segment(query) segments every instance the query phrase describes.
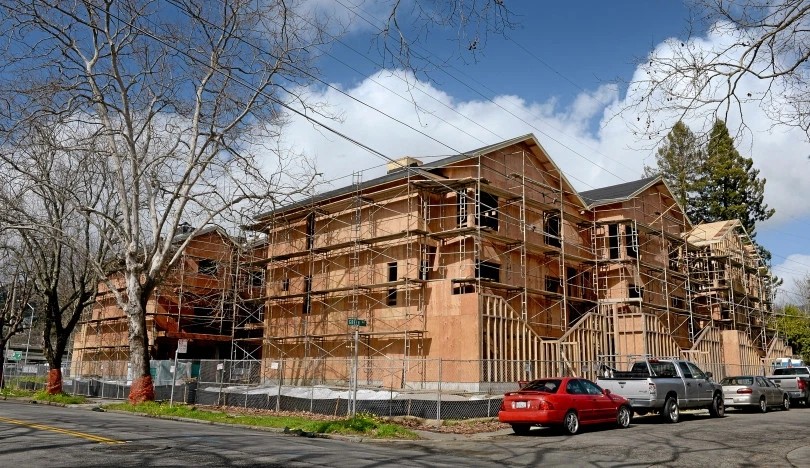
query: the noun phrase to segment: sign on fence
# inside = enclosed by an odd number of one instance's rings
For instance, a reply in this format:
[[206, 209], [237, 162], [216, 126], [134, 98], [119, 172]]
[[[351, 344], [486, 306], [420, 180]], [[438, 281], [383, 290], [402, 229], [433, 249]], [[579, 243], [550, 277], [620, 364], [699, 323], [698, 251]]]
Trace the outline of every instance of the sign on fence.
[[188, 341], [187, 339], [179, 339], [177, 345], [177, 353], [179, 354], [183, 354], [187, 353], [187, 349]]

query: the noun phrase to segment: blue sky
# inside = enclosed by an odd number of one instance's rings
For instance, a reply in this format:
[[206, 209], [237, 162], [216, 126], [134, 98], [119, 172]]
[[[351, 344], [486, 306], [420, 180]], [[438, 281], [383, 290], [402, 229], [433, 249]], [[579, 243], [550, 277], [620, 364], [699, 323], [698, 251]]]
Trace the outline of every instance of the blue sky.
[[[324, 80], [369, 106], [362, 105], [322, 85], [307, 90], [311, 98], [329, 103], [331, 111], [343, 117], [334, 127], [391, 158], [409, 155], [426, 158], [474, 148], [527, 133], [534, 133], [578, 189], [584, 190], [639, 178], [644, 164], [654, 164], [654, 149], [649, 142], [638, 141], [615, 111], [628, 101], [626, 83], [639, 73], [636, 65], [655, 49], [665, 50], [668, 37], [685, 41], [689, 11], [683, 3], [675, 1], [508, 2], [517, 28], [506, 32], [505, 37], [490, 35], [474, 57], [464, 46], [472, 37], [456, 40], [452, 33], [433, 33], [416, 48], [435, 62], [446, 62], [451, 66], [414, 76], [397, 69], [381, 69], [381, 61], [373, 40], [374, 27], [385, 17], [385, 3], [356, 0], [310, 0], [347, 27], [348, 33], [318, 62]], [[742, 153], [752, 157], [767, 179], [766, 202], [778, 211], [776, 217], [758, 226], [758, 238], [773, 254], [775, 274], [785, 278], [787, 287], [810, 271], [810, 184], [805, 174], [810, 173], [810, 146], [801, 132], [773, 130], [755, 107], [745, 118], [752, 128], [751, 138], [739, 144]], [[383, 173], [384, 160], [295, 118], [287, 130], [286, 143], [314, 157], [330, 188], [346, 185], [352, 172], [362, 170], [364, 179]], [[704, 31], [696, 31], [696, 39], [710, 45], [720, 40]], [[406, 126], [380, 114], [377, 109], [413, 127]], [[350, 11], [341, 5], [363, 3]]]

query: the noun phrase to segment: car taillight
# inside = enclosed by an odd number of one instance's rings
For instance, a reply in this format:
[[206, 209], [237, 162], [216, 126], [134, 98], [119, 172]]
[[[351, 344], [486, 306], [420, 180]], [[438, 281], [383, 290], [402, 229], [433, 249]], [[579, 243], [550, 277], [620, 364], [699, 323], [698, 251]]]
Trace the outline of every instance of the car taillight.
[[545, 400], [539, 400], [538, 403], [538, 410], [553, 410], [554, 406], [549, 402]]
[[741, 394], [752, 394], [753, 392], [751, 388], [740, 388], [742, 389], [738, 389], [736, 393]]
[[657, 393], [656, 384], [652, 382], [650, 382], [649, 385], [649, 394], [654, 395]]
[[797, 377], [797, 381], [798, 387], [800, 390], [805, 390], [807, 387], [807, 385], [805, 381], [800, 378]]

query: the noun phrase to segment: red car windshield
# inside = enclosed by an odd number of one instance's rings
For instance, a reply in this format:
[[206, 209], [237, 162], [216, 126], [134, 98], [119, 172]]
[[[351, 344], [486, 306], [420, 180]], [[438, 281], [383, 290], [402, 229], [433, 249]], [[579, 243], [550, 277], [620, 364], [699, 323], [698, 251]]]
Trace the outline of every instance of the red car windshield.
[[538, 380], [532, 381], [520, 390], [523, 391], [538, 391], [548, 393], [556, 393], [560, 386], [562, 380], [556, 379], [547, 379], [545, 380]]

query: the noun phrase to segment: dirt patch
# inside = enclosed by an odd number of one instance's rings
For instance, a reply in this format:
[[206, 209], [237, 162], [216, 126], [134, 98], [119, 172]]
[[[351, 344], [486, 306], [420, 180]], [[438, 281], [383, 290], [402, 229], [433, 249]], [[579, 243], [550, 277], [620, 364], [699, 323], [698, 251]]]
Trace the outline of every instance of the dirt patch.
[[441, 433], [464, 434], [473, 434], [491, 432], [509, 428], [509, 424], [500, 423], [497, 419], [491, 418], [445, 421], [438, 422], [434, 420], [425, 420], [417, 418], [402, 418], [404, 419], [393, 418], [391, 421], [412, 429]]

